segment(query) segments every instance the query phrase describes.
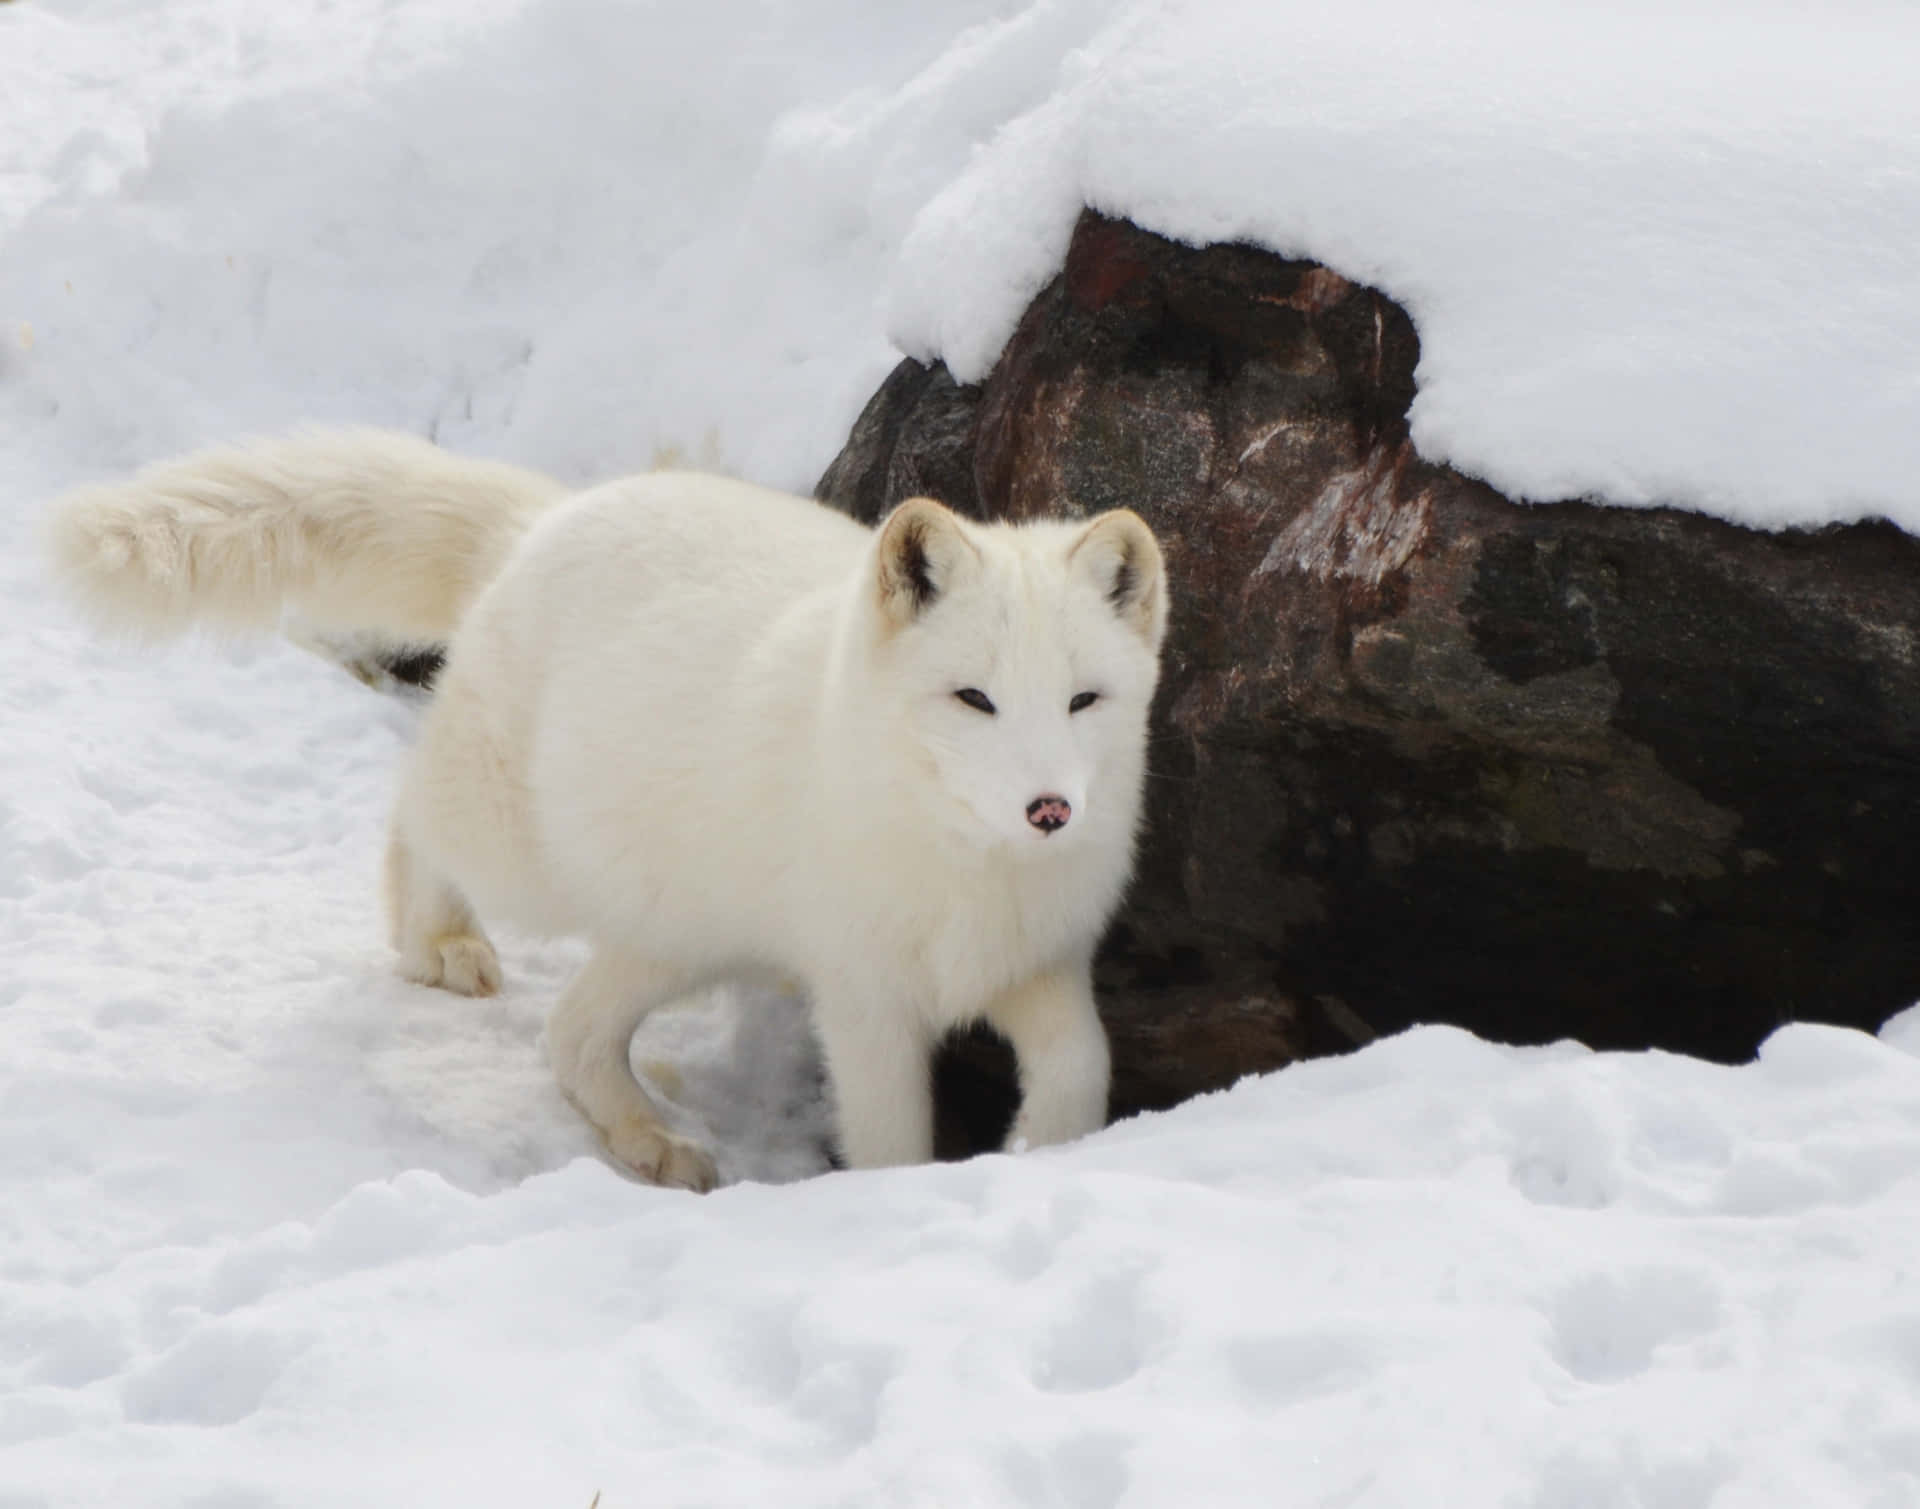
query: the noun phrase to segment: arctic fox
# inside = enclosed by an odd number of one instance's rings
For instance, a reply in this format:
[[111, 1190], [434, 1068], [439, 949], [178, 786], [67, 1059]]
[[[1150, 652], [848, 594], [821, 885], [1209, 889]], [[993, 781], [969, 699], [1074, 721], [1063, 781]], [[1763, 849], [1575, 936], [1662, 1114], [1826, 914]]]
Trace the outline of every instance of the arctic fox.
[[805, 988], [833, 1086], [843, 1158], [856, 1168], [931, 1158], [930, 1052], [948, 1028], [985, 1018], [1014, 1044], [1023, 1098], [1009, 1145], [1054, 1143], [1095, 1130], [1106, 1117], [1110, 1054], [1091, 991], [1090, 957], [1127, 881], [1141, 812], [1147, 721], [1169, 605], [1161, 550], [1140, 517], [1120, 509], [1085, 522], [978, 525], [917, 497], [872, 530], [809, 500], [714, 476], [659, 472], [578, 491], [512, 466], [459, 459], [415, 437], [378, 431], [321, 432], [190, 456], [60, 500], [48, 530], [58, 573], [102, 624], [151, 635], [204, 625], [271, 630], [289, 610], [321, 628], [451, 644], [400, 784], [385, 864], [391, 935], [407, 978], [474, 996], [498, 990], [502, 972], [480, 916], [588, 938], [595, 952], [552, 1012], [547, 1044], [560, 1085], [621, 1163], [657, 1183], [704, 1190], [716, 1180], [709, 1152], [670, 1133], [628, 1064], [629, 1038], [652, 1008], [721, 978], [797, 979]]

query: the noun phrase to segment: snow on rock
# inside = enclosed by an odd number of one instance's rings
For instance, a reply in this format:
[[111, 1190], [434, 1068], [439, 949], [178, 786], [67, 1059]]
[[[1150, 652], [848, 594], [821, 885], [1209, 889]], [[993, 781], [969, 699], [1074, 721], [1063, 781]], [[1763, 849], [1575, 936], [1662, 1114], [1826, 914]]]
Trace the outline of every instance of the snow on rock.
[[1524, 498], [1680, 503], [1767, 528], [1881, 514], [1920, 529], [1919, 357], [1920, 18], [1881, 0], [1788, 4], [1361, 0], [1335, 9], [1255, 0], [962, 0], [878, 10], [855, 0], [736, 0], [665, 14], [612, 0], [245, 6], [238, 0], [41, 1], [0, 13], [0, 90], [26, 128], [0, 142], [0, 317], [7, 321], [6, 444], [99, 470], [244, 429], [315, 416], [379, 419], [584, 476], [676, 457], [795, 487], [809, 486], [900, 346], [978, 379], [1059, 260], [1083, 202], [1188, 241], [1246, 238], [1376, 284], [1412, 311], [1424, 343], [1413, 435], [1422, 450]]
[[1286, 6], [948, 0], [926, 5], [477, 0], [33, 0], [0, 7], [0, 1506], [201, 1506], [641, 1504], [1038, 1504], [1907, 1505], [1920, 1493], [1920, 1063], [1909, 1013], [1885, 1037], [1789, 1026], [1740, 1069], [1662, 1056], [1507, 1049], [1424, 1029], [1116, 1127], [1076, 1148], [932, 1169], [823, 1177], [819, 1071], [793, 1002], [727, 995], [651, 1022], [635, 1054], [737, 1182], [706, 1200], [637, 1187], [603, 1164], [541, 1062], [541, 1022], [578, 949], [507, 937], [505, 994], [472, 1003], [392, 978], [372, 879], [405, 712], [284, 645], [132, 654], [88, 641], [45, 589], [30, 535], [38, 503], [60, 487], [202, 441], [316, 417], [382, 421], [581, 476], [673, 456], [807, 486], [902, 343], [978, 373], [1057, 254], [1082, 197], [1186, 237], [1249, 235], [1381, 283], [1422, 323], [1420, 443], [1519, 492], [1681, 500], [1769, 524], [1885, 510], [1914, 528], [1914, 445], [1915, 21], [1897, 5]]
[[1884, 514], [1920, 528], [1920, 431], [1910, 422], [1920, 370], [1920, 285], [1911, 245], [1920, 214], [1920, 94], [1911, 88], [1920, 21], [1897, 6], [1576, 3], [1545, 8], [1495, 0], [1364, 0], [1341, 8], [1254, 4], [1127, 6], [1095, 36], [1048, 105], [1015, 121], [919, 216], [904, 247], [892, 328], [911, 355], [944, 355], [962, 381], [984, 375], [1028, 299], [1056, 269], [1081, 202], [1192, 243], [1241, 239], [1321, 261], [1389, 293], [1412, 312], [1424, 345], [1413, 435], [1423, 454], [1483, 476], [1512, 497], [1685, 504], [1764, 527]]

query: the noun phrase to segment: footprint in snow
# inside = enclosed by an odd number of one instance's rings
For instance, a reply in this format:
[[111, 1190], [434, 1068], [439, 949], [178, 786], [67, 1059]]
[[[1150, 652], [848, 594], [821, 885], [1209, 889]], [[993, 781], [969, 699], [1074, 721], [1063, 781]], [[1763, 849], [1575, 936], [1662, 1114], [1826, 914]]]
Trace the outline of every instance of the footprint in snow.
[[127, 1419], [138, 1423], [219, 1426], [235, 1424], [255, 1413], [300, 1348], [285, 1336], [217, 1322], [197, 1329], [154, 1363], [128, 1377], [121, 1395]]
[[1552, 1353], [1561, 1366], [1576, 1379], [1593, 1384], [1619, 1383], [1648, 1370], [1662, 1346], [1715, 1330], [1723, 1323], [1724, 1307], [1719, 1284], [1706, 1273], [1682, 1268], [1650, 1268], [1616, 1274], [1593, 1274], [1566, 1285], [1548, 1307]]
[[1133, 1377], [1146, 1362], [1154, 1329], [1140, 1299], [1140, 1275], [1129, 1273], [1100, 1276], [1086, 1283], [1056, 1326], [1043, 1338], [1032, 1364], [1031, 1375], [1036, 1387], [1051, 1393], [1079, 1393], [1115, 1387]]

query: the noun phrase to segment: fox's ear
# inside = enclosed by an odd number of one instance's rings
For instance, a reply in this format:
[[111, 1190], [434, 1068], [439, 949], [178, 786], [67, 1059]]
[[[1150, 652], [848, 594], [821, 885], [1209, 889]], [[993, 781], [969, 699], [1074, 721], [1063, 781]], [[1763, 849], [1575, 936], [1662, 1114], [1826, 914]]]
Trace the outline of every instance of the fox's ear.
[[1100, 514], [1084, 530], [1069, 550], [1069, 568], [1088, 575], [1122, 620], [1132, 626], [1157, 654], [1162, 642], [1168, 618], [1168, 593], [1162, 551], [1147, 524], [1131, 510], [1119, 509]]
[[875, 577], [882, 616], [894, 627], [905, 626], [926, 611], [953, 586], [958, 574], [977, 558], [977, 550], [967, 538], [961, 521], [947, 508], [931, 498], [919, 497], [901, 502], [885, 520], [877, 540]]

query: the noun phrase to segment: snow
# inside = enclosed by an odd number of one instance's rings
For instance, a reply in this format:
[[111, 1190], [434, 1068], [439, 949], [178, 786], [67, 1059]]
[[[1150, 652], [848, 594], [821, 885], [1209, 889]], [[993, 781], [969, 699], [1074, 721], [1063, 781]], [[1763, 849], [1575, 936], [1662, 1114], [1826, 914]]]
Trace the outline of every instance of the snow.
[[6, 442], [58, 462], [117, 467], [201, 441], [313, 417], [377, 418], [585, 478], [674, 456], [793, 487], [809, 486], [900, 347], [982, 378], [1030, 297], [1055, 271], [1083, 202], [1195, 242], [1244, 237], [1375, 283], [1408, 305], [1424, 341], [1413, 432], [1420, 449], [1528, 498], [1677, 504], [1768, 527], [1883, 515], [1920, 529], [1920, 101], [1920, 16], [1888, 2], [1367, 0], [1338, 8], [1233, 0], [961, 0], [883, 8], [857, 0], [733, 0], [674, 12], [612, 0], [340, 0], [262, 7], [231, 0], [33, 0], [0, 14], [0, 277]]
[[1767, 525], [1883, 513], [1916, 528], [1920, 20], [1899, 4], [1304, 5], [812, 0], [669, 7], [604, 0], [19, 0], [0, 9], [0, 1507], [438, 1504], [1128, 1505], [1903, 1506], [1920, 1502], [1920, 1008], [1871, 1035], [1795, 1024], [1747, 1065], [1495, 1045], [1435, 1027], [1262, 1078], [1066, 1148], [922, 1170], [826, 1175], [821, 1073], [796, 1002], [723, 992], [649, 1022], [635, 1056], [731, 1183], [707, 1199], [641, 1188], [604, 1164], [542, 1064], [541, 1022], [579, 946], [507, 937], [505, 994], [459, 1001], [391, 976], [373, 886], [386, 797], [413, 712], [283, 644], [132, 653], [89, 640], [41, 579], [31, 530], [52, 492], [197, 443], [320, 417], [390, 423], [581, 478], [677, 457], [804, 489], [902, 346], [980, 376], [1087, 201], [1192, 240], [1241, 235], [1326, 260], [1403, 298], [1422, 329], [1418, 444], [1529, 496], [1679, 502]]

